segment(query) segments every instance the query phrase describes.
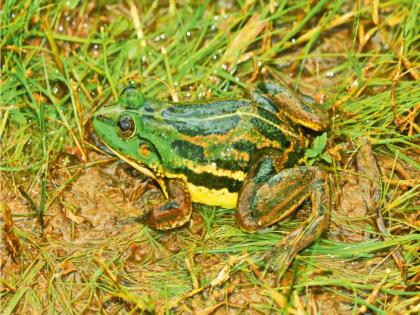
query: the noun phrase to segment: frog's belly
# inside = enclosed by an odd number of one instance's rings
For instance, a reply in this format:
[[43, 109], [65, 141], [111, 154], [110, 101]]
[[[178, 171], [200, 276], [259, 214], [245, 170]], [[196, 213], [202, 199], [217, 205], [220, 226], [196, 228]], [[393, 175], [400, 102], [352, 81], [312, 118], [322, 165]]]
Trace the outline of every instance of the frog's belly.
[[187, 182], [187, 186], [190, 192], [192, 201], [203, 204], [213, 206], [218, 206], [226, 208], [236, 208], [237, 203], [238, 199], [238, 192], [231, 192], [226, 188], [220, 189], [218, 190], [214, 189], [210, 189], [206, 187], [202, 186], [195, 186], [194, 184]]

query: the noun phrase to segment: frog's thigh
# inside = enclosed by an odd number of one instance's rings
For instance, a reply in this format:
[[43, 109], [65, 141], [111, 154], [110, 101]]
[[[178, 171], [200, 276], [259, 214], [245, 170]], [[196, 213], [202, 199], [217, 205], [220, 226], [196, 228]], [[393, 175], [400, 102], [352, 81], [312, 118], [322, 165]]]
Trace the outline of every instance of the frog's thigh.
[[[330, 208], [330, 192], [326, 177], [324, 172], [318, 168], [314, 167], [301, 167], [284, 170], [276, 174], [270, 171], [262, 181], [261, 169], [267, 168], [260, 160], [258, 165], [248, 174], [240, 191], [236, 215], [238, 223], [244, 230], [253, 231], [265, 227], [289, 217], [303, 201], [310, 197], [312, 204], [312, 211], [309, 218], [304, 225], [309, 229], [300, 231], [305, 234], [305, 247], [310, 243], [326, 229], [328, 222], [328, 212]], [[295, 231], [290, 234], [295, 234]]]
[[149, 224], [156, 229], [163, 230], [170, 229], [181, 226], [190, 220], [192, 208], [191, 197], [185, 182], [179, 179], [171, 179], [166, 181], [168, 196], [168, 200], [162, 204], [155, 206], [149, 217]]
[[251, 95], [254, 101], [264, 103], [268, 101], [273, 104], [293, 121], [298, 124], [313, 130], [316, 131], [320, 131], [325, 130], [328, 126], [328, 115], [309, 101], [298, 98], [294, 92], [289, 89], [271, 82], [263, 82], [258, 85], [258, 89], [253, 91]]

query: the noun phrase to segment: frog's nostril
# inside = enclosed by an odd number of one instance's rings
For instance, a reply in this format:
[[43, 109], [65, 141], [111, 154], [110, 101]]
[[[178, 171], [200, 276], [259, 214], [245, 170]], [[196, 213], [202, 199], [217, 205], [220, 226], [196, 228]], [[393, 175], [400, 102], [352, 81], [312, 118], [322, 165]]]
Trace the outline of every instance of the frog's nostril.
[[107, 120], [105, 119], [107, 118], [103, 115], [99, 114], [100, 115], [96, 115], [96, 119], [103, 121]]

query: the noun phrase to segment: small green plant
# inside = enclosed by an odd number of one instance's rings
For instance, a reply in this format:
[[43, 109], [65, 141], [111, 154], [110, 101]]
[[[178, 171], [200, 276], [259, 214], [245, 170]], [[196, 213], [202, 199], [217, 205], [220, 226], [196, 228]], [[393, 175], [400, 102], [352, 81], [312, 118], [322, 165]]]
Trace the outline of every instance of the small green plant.
[[310, 149], [309, 147], [305, 152], [305, 156], [307, 163], [309, 166], [313, 165], [316, 161], [320, 160], [324, 160], [326, 162], [330, 164], [332, 163], [332, 158], [328, 153], [324, 152], [323, 152], [326, 146], [328, 136], [327, 132], [324, 132], [323, 134], [315, 138]]

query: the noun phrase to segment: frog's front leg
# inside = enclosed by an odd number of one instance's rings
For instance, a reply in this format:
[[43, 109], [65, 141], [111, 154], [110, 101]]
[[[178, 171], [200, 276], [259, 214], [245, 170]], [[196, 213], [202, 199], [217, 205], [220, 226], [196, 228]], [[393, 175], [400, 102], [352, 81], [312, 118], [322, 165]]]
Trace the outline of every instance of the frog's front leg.
[[267, 155], [261, 157], [253, 166], [247, 176], [240, 191], [236, 215], [238, 224], [244, 229], [252, 232], [265, 227], [289, 217], [306, 199], [310, 198], [312, 205], [312, 210], [307, 220], [296, 229], [289, 233], [273, 250], [273, 254], [270, 260], [270, 264], [276, 264], [273, 266], [280, 279], [291, 263], [297, 253], [315, 241], [327, 228], [329, 220], [330, 202], [330, 191], [326, 175], [322, 170], [316, 167], [300, 167], [288, 169], [276, 173], [275, 164], [272, 156]]
[[181, 226], [190, 220], [192, 210], [192, 206], [190, 194], [185, 182], [180, 179], [170, 179], [166, 181], [166, 187], [168, 195], [168, 200], [154, 207], [148, 219], [149, 226], [161, 230], [166, 230]]

